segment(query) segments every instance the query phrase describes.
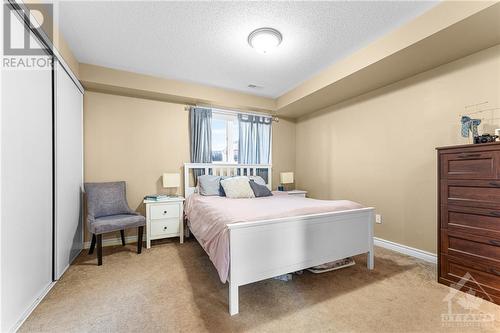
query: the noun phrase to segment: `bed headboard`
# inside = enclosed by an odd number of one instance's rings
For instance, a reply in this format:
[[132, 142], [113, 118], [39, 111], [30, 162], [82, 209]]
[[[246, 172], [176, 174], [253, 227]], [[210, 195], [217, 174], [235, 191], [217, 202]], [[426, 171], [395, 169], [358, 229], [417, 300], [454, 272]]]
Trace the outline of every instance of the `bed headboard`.
[[208, 163], [184, 163], [184, 196], [187, 197], [195, 192], [195, 186], [191, 184], [191, 170], [196, 169], [200, 169], [204, 170], [204, 174], [209, 174], [221, 176], [235, 176], [239, 175], [250, 176], [257, 175], [257, 169], [262, 170], [262, 169], [267, 170], [268, 177], [267, 184], [267, 188], [272, 189], [272, 165], [268, 164], [260, 164], [256, 165], [252, 164], [230, 164]]

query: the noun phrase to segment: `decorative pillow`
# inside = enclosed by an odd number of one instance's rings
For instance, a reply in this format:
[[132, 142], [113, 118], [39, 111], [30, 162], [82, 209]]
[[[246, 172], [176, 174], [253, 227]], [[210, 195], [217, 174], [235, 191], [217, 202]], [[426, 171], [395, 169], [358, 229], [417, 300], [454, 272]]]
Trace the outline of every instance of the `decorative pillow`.
[[264, 179], [260, 176], [251, 176], [247, 177], [251, 180], [252, 180], [256, 183], [260, 185], [264, 185], [265, 186], [267, 185]]
[[131, 212], [126, 200], [126, 184], [123, 180], [118, 182], [90, 183], [84, 183], [85, 191], [87, 195], [88, 213], [96, 218], [106, 216], [124, 214], [130, 214]]
[[251, 179], [250, 180], [249, 184], [252, 189], [254, 193], [255, 197], [263, 197], [272, 196], [272, 194], [268, 187], [264, 185], [262, 185]]
[[223, 188], [225, 193], [228, 198], [254, 198], [255, 196], [253, 191], [249, 183], [249, 178], [244, 176], [240, 176], [238, 177], [233, 177], [221, 180], [220, 182]]
[[199, 192], [200, 195], [209, 196], [218, 196], [219, 194], [220, 180], [220, 176], [210, 175], [200, 175], [197, 179], [198, 182]]

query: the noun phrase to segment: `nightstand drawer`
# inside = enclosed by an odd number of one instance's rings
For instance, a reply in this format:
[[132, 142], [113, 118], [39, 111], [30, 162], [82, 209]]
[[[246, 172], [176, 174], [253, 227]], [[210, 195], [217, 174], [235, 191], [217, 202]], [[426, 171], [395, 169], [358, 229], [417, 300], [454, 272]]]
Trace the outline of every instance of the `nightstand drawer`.
[[170, 219], [155, 220], [151, 221], [151, 236], [153, 237], [174, 234], [178, 234], [179, 232], [179, 223], [180, 223], [178, 218], [168, 218]]
[[150, 209], [150, 215], [152, 220], [157, 219], [174, 218], [178, 218], [180, 213], [179, 206], [180, 205], [176, 203], [174, 204], [170, 204], [152, 205]]

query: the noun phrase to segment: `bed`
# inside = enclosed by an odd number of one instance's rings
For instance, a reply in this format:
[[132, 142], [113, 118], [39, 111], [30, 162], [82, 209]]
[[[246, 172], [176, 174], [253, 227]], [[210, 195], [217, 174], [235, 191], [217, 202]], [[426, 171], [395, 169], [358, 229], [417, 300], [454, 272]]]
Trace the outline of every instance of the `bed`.
[[[209, 256], [218, 272], [221, 282], [229, 282], [229, 312], [231, 316], [238, 313], [238, 290], [240, 286], [351, 256], [367, 253], [367, 265], [370, 270], [374, 268], [373, 249], [373, 229], [374, 207], [364, 207], [357, 203], [346, 200], [315, 200], [273, 192], [273, 196], [269, 197], [246, 199], [231, 199], [223, 197], [202, 196], [196, 193], [192, 178], [193, 169], [202, 170], [203, 173], [223, 176], [246, 175], [257, 175], [260, 170], [271, 176], [271, 165], [210, 164], [186, 163], [184, 169], [185, 212], [190, 230]], [[271, 189], [271, 177], [268, 177], [267, 186]]]

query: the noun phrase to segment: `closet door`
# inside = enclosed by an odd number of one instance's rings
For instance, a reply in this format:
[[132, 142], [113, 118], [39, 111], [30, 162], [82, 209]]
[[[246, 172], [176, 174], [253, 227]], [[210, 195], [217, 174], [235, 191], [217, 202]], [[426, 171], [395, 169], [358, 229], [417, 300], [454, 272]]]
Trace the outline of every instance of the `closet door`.
[[70, 264], [83, 248], [83, 226], [81, 207], [81, 192], [83, 177], [82, 122], [82, 111], [83, 95], [62, 66], [56, 60], [55, 67], [55, 156], [56, 164], [55, 173], [56, 177], [55, 186], [56, 190], [55, 197], [55, 256], [54, 275], [55, 279], [59, 279]]
[[1, 123], [1, 288], [1, 332], [12, 330], [40, 296], [46, 292], [52, 281], [52, 113], [52, 71], [48, 69], [25, 68], [2, 70]]

